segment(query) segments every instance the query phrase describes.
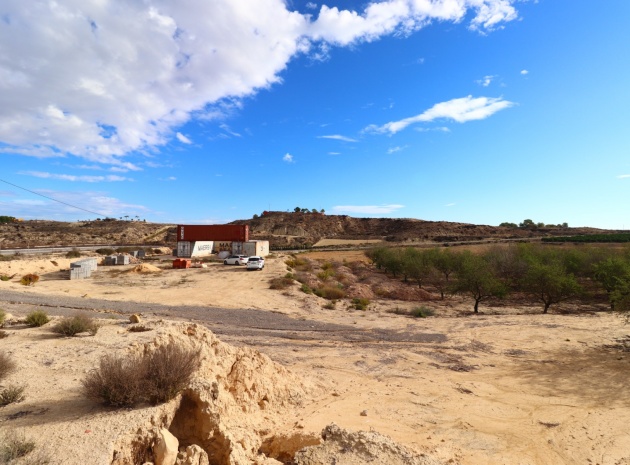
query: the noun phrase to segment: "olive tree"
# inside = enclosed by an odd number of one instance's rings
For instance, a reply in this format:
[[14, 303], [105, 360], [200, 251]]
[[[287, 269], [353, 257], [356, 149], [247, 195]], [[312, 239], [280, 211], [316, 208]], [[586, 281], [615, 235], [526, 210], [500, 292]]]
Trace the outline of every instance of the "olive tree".
[[454, 291], [461, 294], [468, 295], [474, 299], [474, 313], [478, 313], [479, 303], [492, 298], [503, 298], [507, 293], [507, 288], [503, 281], [499, 279], [490, 264], [484, 257], [473, 254], [469, 252], [463, 252], [460, 257], [460, 261], [453, 287]]

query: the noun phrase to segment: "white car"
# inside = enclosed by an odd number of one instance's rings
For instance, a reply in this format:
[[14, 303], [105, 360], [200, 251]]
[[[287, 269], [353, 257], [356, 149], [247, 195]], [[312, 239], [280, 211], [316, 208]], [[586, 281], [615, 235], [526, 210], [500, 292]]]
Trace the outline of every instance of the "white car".
[[224, 259], [224, 265], [243, 265], [247, 264], [248, 260], [249, 257], [245, 255], [232, 255]]
[[264, 269], [264, 266], [265, 262], [263, 257], [257, 256], [253, 256], [248, 258], [247, 265], [247, 270], [260, 270]]

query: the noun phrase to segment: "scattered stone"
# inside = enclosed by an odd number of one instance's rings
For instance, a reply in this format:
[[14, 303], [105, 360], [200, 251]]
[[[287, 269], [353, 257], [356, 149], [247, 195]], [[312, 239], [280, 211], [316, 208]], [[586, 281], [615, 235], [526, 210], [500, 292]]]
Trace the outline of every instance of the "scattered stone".
[[136, 324], [141, 322], [141, 320], [140, 315], [136, 314], [132, 314], [129, 318], [130, 323]]
[[364, 410], [360, 412], [360, 415], [363, 416], [367, 416], [367, 410]]

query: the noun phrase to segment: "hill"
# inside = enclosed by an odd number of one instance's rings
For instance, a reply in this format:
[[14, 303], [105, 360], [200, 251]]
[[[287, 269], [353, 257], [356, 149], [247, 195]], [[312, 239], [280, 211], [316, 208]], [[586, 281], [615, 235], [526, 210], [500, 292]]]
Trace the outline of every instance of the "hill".
[[173, 231], [174, 236], [175, 225], [109, 219], [102, 220], [79, 222], [64, 222], [40, 220], [34, 220], [0, 224], [0, 248], [4, 249], [15, 248], [24, 248], [42, 246], [72, 246], [95, 245], [161, 245], [167, 242], [169, 232]]
[[536, 237], [590, 234], [603, 231], [592, 228], [574, 228], [548, 227], [529, 229], [439, 221], [428, 221], [416, 219], [382, 218], [357, 218], [344, 215], [327, 215], [319, 213], [287, 212], [265, 212], [262, 216], [248, 220], [236, 220], [231, 224], [250, 224], [250, 239], [270, 240], [272, 248], [311, 246], [325, 239], [332, 239], [356, 241], [421, 242], [455, 242], [500, 239], [523, 239]]
[[[607, 231], [591, 228], [577, 228], [545, 227], [528, 229], [441, 221], [428, 221], [416, 219], [384, 218], [357, 218], [344, 215], [327, 215], [319, 213], [285, 212], [266, 212], [262, 216], [247, 220], [238, 220], [229, 224], [249, 224], [251, 239], [269, 240], [272, 249], [294, 248], [341, 243], [355, 244], [384, 241], [395, 243], [452, 243], [474, 241], [516, 239], [601, 233]], [[0, 249], [46, 246], [121, 245], [161, 245], [176, 246], [176, 225], [109, 219], [80, 222], [66, 222], [35, 220], [10, 223], [0, 223]]]

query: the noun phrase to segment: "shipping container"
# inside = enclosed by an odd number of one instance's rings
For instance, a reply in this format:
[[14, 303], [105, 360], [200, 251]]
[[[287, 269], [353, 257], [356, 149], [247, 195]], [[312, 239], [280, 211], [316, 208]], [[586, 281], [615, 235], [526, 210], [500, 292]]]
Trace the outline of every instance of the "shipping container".
[[178, 241], [177, 244], [177, 249], [176, 256], [179, 257], [190, 257], [191, 255], [191, 242], [189, 241]]
[[249, 241], [245, 242], [232, 242], [232, 254], [243, 254], [249, 256], [259, 256], [264, 257], [269, 254], [269, 241]]
[[177, 225], [177, 241], [236, 241], [245, 242], [249, 240], [249, 225]]
[[217, 253], [224, 252], [228, 252], [228, 254], [231, 254], [232, 248], [232, 241], [214, 241], [214, 252]]

